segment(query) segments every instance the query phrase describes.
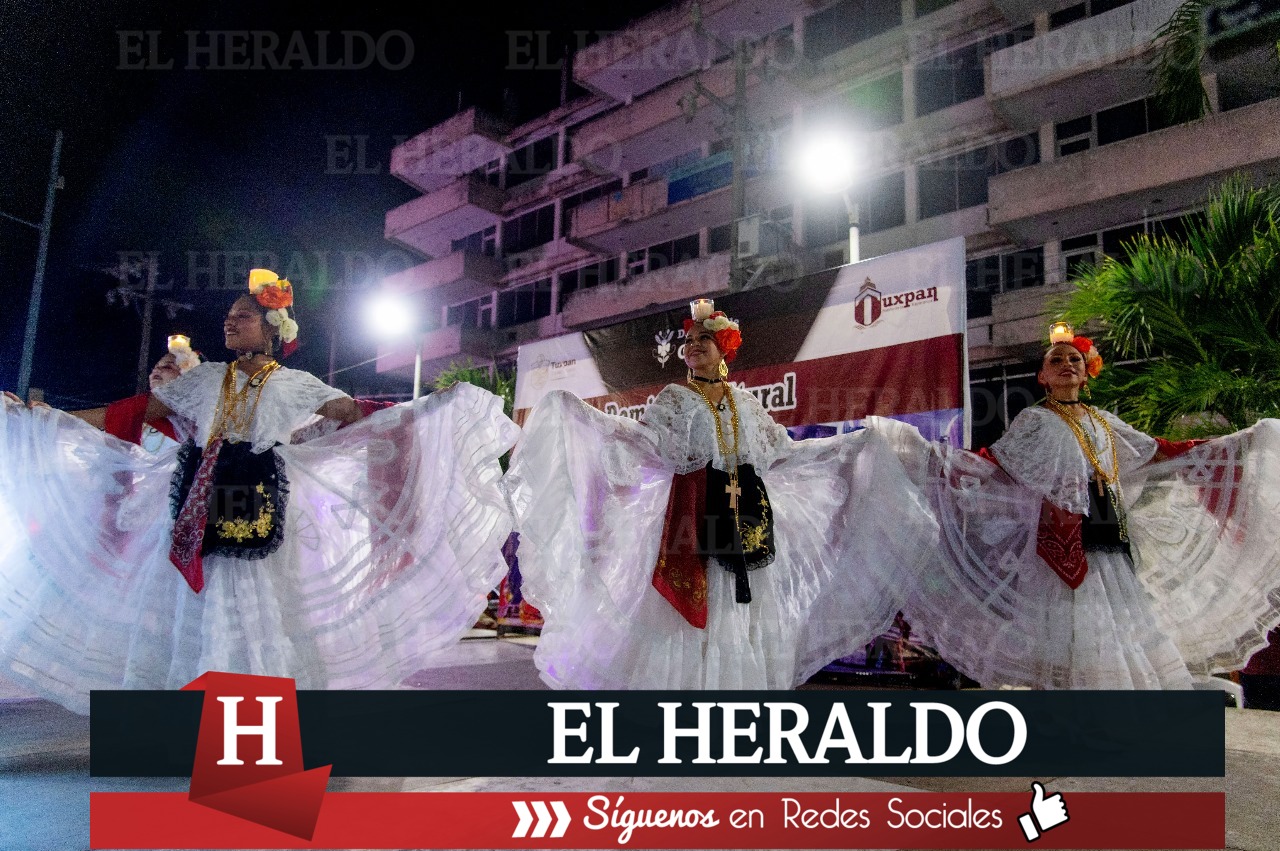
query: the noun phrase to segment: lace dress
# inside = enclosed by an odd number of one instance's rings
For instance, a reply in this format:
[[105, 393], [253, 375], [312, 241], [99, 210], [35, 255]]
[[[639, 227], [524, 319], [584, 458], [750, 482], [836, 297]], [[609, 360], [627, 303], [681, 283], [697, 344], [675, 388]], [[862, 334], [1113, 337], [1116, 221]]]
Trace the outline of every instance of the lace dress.
[[[1037, 553], [1043, 502], [1081, 516], [1089, 513], [1093, 471], [1070, 427], [1051, 410], [1034, 406], [1021, 412], [991, 450], [1001, 467], [974, 454], [927, 442], [912, 428], [880, 419], [869, 425], [892, 441], [915, 479], [928, 492], [942, 529], [941, 558], [924, 576], [906, 611], [913, 626], [955, 666], [986, 687], [1122, 689], [1190, 689], [1193, 676], [1238, 669], [1265, 642], [1268, 629], [1280, 619], [1280, 541], [1274, 531], [1280, 521], [1280, 422], [1265, 419], [1250, 429], [1203, 444], [1176, 458], [1152, 463], [1158, 443], [1102, 410], [1113, 434], [1127, 519], [1129, 550], [1086, 548], [1087, 574], [1074, 590]], [[1113, 462], [1107, 434], [1087, 419], [1081, 421], [1108, 472]]]
[[[855, 651], [888, 626], [938, 532], [920, 495], [883, 439], [863, 432], [795, 443], [748, 392], [733, 390], [740, 415], [740, 463], [753, 465], [763, 480], [773, 512], [777, 552], [771, 564], [750, 573], [751, 603], [735, 602], [734, 576], [713, 559], [707, 569], [707, 626], [700, 630], [684, 618], [652, 585], [673, 474], [724, 467], [708, 405], [692, 390], [672, 384], [649, 404], [642, 421], [605, 415], [563, 390], [548, 394], [532, 410], [505, 481], [516, 513], [525, 594], [543, 614], [545, 622], [535, 659], [545, 681], [556, 687], [594, 689], [789, 689], [832, 660]], [[732, 441], [728, 405], [719, 415], [727, 441]]]
[[[6, 405], [0, 418], [0, 664], [9, 678], [76, 711], [87, 712], [89, 689], [174, 689], [211, 670], [295, 677], [299, 688], [389, 688], [420, 668], [431, 654], [456, 640], [483, 610], [486, 594], [507, 570], [500, 549], [511, 528], [497, 462], [519, 433], [496, 397], [467, 384], [377, 413], [337, 433], [297, 446], [280, 445], [326, 401], [344, 396], [305, 372], [281, 368], [266, 383], [246, 441], [255, 453], [274, 453], [282, 487], [276, 518], [284, 524], [278, 547], [249, 559], [207, 552], [203, 562], [204, 589], [195, 594], [169, 560], [173, 520], [168, 504], [177, 461], [173, 452], [154, 454], [100, 432], [63, 412]], [[197, 444], [207, 442], [227, 365], [205, 363], [155, 392], [170, 408], [195, 422]]]

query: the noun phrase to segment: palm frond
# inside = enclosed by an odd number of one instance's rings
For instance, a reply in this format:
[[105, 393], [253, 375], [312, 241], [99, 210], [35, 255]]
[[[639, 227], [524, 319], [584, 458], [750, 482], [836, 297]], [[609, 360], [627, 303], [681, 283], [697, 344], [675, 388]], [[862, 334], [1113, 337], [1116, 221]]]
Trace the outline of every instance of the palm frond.
[[1155, 102], [1171, 123], [1184, 123], [1196, 120], [1207, 114], [1210, 108], [1209, 98], [1202, 81], [1200, 71], [1204, 48], [1201, 26], [1201, 18], [1207, 0], [1187, 0], [1174, 13], [1170, 19], [1156, 34], [1161, 44], [1153, 72], [1155, 87]]

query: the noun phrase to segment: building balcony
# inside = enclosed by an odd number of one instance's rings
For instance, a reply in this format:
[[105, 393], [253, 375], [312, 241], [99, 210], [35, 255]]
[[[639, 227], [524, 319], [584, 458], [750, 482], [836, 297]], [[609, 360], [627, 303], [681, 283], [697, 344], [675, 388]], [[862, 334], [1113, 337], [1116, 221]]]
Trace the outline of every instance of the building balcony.
[[1138, 0], [1127, 5], [1042, 34], [1030, 40], [992, 54], [988, 60], [988, 98], [997, 112], [1015, 129], [1033, 129], [1046, 122], [1085, 115], [1103, 108], [1149, 95], [1152, 90], [1149, 70], [1155, 47], [1155, 35], [1181, 5], [1182, 0]]
[[[626, 101], [700, 69], [725, 54], [714, 41], [695, 32], [691, 1], [647, 15], [574, 54], [573, 77], [581, 86], [619, 101]], [[704, 31], [727, 45], [736, 39], [757, 40], [811, 11], [812, 3], [798, 0], [702, 0], [699, 4]]]
[[1192, 124], [1177, 126], [997, 176], [989, 181], [989, 222], [1009, 235], [1017, 244], [1028, 245], [1200, 206], [1210, 191], [1233, 172], [1244, 172], [1258, 182], [1280, 178], [1280, 135], [1274, 131], [1280, 124], [1280, 97], [1219, 114]]
[[730, 258], [726, 251], [663, 268], [617, 282], [577, 291], [570, 295], [561, 313], [562, 325], [566, 328], [587, 328], [650, 313], [668, 306], [687, 302], [694, 298], [722, 294], [728, 290]]
[[389, 211], [385, 220], [385, 239], [432, 258], [450, 254], [453, 241], [500, 223], [505, 193], [473, 176], [464, 176], [441, 188]]
[[425, 293], [436, 306], [456, 304], [482, 296], [499, 287], [504, 273], [503, 263], [494, 257], [467, 251], [456, 251], [425, 263], [420, 264], [383, 279], [383, 288], [403, 294]]
[[[623, 176], [680, 155], [722, 135], [722, 125], [728, 120], [719, 109], [700, 97], [698, 109], [690, 115], [681, 106], [681, 98], [694, 92], [695, 80], [691, 78], [677, 80], [637, 99], [625, 108], [616, 109], [580, 126], [570, 137], [574, 160], [597, 172], [606, 172]], [[768, 126], [768, 119], [789, 115], [800, 93], [785, 76], [764, 84], [755, 73], [748, 75], [747, 96], [751, 120], [759, 126]], [[697, 81], [717, 97], [731, 102], [734, 92], [734, 70], [732, 61], [725, 61], [698, 75]], [[782, 49], [783, 40], [778, 40], [765, 51]]]
[[459, 176], [469, 173], [511, 151], [504, 139], [510, 127], [473, 107], [392, 148], [390, 169], [392, 174], [417, 189], [429, 193], [446, 185]]
[[[728, 222], [732, 217], [731, 192], [732, 158], [725, 152], [674, 170], [667, 175], [641, 182], [582, 205], [573, 211], [569, 238], [576, 244], [597, 252], [612, 253], [645, 247], [695, 232], [708, 225]], [[794, 192], [787, 188], [785, 178], [770, 174], [748, 179], [748, 202], [751, 209], [768, 209], [789, 202]]]
[[[494, 351], [493, 331], [472, 326], [453, 325], [426, 332], [423, 336], [423, 384], [429, 384], [432, 377], [455, 362], [465, 362], [469, 359], [478, 363], [487, 363], [492, 359]], [[392, 374], [411, 379], [413, 375], [415, 355], [415, 345], [413, 340], [389, 345], [380, 345], [377, 350], [376, 370], [380, 374]]]

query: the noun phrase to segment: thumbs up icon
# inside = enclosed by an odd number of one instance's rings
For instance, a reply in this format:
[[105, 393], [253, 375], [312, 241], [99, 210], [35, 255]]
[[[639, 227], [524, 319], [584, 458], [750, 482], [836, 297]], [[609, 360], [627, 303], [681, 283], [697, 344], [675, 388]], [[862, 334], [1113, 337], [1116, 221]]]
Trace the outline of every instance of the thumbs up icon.
[[1032, 782], [1033, 798], [1030, 812], [1019, 816], [1019, 823], [1028, 842], [1034, 842], [1043, 832], [1068, 821], [1068, 814], [1060, 792], [1046, 797], [1044, 787], [1038, 782]]

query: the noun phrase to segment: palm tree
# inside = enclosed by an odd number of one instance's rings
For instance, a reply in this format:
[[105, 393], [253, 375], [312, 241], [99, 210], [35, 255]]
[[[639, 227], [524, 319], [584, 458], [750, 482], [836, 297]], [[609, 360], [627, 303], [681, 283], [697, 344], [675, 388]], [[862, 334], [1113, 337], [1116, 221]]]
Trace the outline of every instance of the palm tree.
[[1077, 327], [1093, 322], [1101, 326], [1109, 361], [1131, 363], [1111, 368], [1092, 384], [1099, 401], [1145, 432], [1179, 438], [1227, 433], [1253, 424], [1258, 418], [1280, 416], [1280, 186], [1252, 187], [1245, 177], [1232, 177], [1212, 195], [1202, 215], [1188, 217], [1182, 240], [1165, 235], [1142, 236], [1126, 244], [1124, 253], [1085, 270], [1076, 281], [1076, 289], [1055, 305]]
[[[503, 399], [504, 413], [509, 417], [513, 415], [515, 387], [515, 370], [501, 370], [475, 364], [469, 360], [465, 363], [453, 362], [438, 375], [434, 382], [434, 389], [443, 390], [458, 382], [466, 382], [486, 390]], [[510, 454], [506, 453], [498, 460], [505, 473]]]
[[1210, 101], [1201, 76], [1201, 66], [1204, 54], [1204, 40], [1202, 30], [1202, 17], [1209, 0], [1186, 0], [1157, 33], [1157, 40], [1162, 42], [1153, 71], [1155, 86], [1155, 101], [1171, 124], [1184, 123], [1199, 119], [1210, 111]]
[[447, 388], [458, 382], [470, 383], [488, 391], [502, 398], [504, 402], [504, 413], [508, 416], [512, 415], [514, 402], [515, 380], [514, 370], [501, 370], [475, 364], [469, 360], [465, 363], [453, 362], [437, 376], [434, 382], [434, 388], [438, 390]]

